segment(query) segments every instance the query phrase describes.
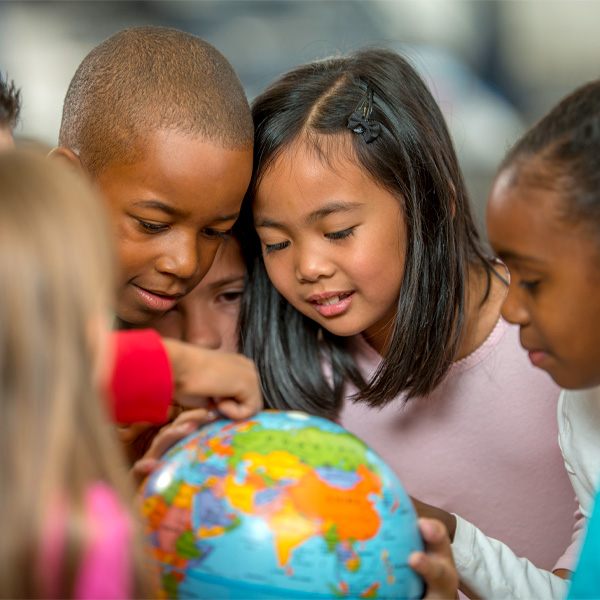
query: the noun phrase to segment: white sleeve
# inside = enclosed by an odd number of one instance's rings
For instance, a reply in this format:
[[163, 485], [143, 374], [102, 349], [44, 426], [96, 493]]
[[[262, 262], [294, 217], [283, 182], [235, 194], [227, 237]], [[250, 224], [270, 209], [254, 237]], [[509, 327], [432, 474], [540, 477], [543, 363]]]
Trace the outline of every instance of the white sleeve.
[[569, 582], [547, 571], [537, 568], [527, 559], [518, 557], [502, 542], [486, 536], [472, 524], [455, 515], [457, 520], [456, 532], [452, 546], [455, 562], [460, 578], [478, 597], [497, 600], [506, 599], [514, 600], [523, 599], [531, 600], [535, 599], [564, 598], [568, 593]]

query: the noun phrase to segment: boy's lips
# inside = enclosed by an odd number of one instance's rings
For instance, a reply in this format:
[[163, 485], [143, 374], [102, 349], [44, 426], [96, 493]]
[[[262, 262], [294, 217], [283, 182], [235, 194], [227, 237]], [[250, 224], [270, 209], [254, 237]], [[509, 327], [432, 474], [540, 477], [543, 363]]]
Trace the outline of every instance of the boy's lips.
[[160, 311], [165, 312], [172, 309], [176, 304], [177, 302], [184, 294], [169, 295], [158, 292], [148, 290], [133, 283], [133, 287], [136, 291], [143, 304], [150, 309], [154, 311]]
[[335, 316], [345, 312], [352, 302], [355, 293], [351, 291], [345, 291], [343, 292], [337, 291], [335, 292], [326, 292], [310, 296], [307, 300], [321, 315], [326, 317]]

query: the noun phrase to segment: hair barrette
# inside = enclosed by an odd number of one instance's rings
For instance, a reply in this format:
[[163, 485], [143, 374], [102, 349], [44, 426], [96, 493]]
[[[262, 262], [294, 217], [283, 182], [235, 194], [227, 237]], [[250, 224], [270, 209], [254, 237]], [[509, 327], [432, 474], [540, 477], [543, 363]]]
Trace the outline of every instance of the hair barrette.
[[371, 119], [373, 104], [373, 92], [371, 88], [367, 86], [367, 91], [365, 95], [354, 111], [348, 119], [347, 128], [358, 134], [362, 134], [366, 143], [371, 143], [379, 136], [381, 129], [380, 123]]

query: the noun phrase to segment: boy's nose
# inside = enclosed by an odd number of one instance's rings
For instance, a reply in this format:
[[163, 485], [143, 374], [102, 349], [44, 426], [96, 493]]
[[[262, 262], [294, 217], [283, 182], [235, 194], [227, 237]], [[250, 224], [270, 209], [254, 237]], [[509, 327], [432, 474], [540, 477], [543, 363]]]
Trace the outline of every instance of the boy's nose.
[[211, 265], [215, 254], [217, 245], [213, 248], [209, 247], [201, 249], [198, 241], [195, 239], [181, 240], [167, 248], [157, 260], [156, 267], [158, 271], [177, 277], [179, 279], [191, 279], [197, 277], [199, 272], [202, 276], [207, 272]]

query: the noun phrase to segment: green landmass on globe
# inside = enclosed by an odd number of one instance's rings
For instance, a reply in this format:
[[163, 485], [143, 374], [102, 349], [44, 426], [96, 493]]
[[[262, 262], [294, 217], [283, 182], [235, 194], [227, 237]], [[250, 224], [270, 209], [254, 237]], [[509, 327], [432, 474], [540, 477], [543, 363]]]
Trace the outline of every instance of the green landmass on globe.
[[411, 551], [422, 548], [412, 504], [389, 467], [359, 439], [332, 422], [293, 411], [267, 411], [241, 422], [219, 421], [188, 437], [168, 452], [140, 490], [140, 509], [144, 518], [146, 539], [160, 580], [160, 598], [228, 598], [252, 600], [256, 598], [420, 598], [423, 582], [405, 564]]

